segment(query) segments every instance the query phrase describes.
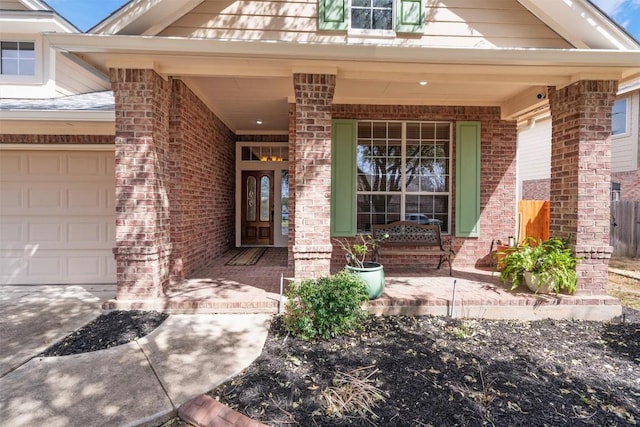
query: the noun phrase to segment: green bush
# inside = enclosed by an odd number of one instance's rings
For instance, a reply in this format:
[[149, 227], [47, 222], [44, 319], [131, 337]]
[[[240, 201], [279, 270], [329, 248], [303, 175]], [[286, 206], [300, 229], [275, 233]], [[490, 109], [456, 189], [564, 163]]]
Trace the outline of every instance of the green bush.
[[366, 315], [366, 310], [362, 309], [362, 304], [369, 299], [365, 282], [359, 277], [346, 271], [342, 271], [335, 275], [292, 283], [285, 293], [288, 299], [284, 312], [283, 319], [286, 330], [302, 340], [326, 339], [349, 332], [357, 328]]

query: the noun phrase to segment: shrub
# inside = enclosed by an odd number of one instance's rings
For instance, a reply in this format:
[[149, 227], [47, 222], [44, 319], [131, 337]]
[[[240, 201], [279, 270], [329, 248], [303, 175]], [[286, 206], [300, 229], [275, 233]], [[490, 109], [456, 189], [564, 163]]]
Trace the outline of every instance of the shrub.
[[579, 260], [565, 242], [557, 237], [542, 241], [529, 236], [518, 248], [500, 253], [505, 256], [502, 260], [503, 267], [499, 278], [503, 282], [510, 278], [512, 282], [512, 289], [514, 289], [524, 281], [524, 272], [536, 273], [544, 283], [553, 279], [555, 293], [565, 290], [570, 293], [575, 293], [577, 280], [576, 266]]
[[306, 280], [292, 283], [286, 291], [286, 295], [288, 299], [283, 317], [286, 330], [301, 339], [307, 341], [317, 339], [328, 339], [332, 337], [350, 332], [357, 328], [366, 315], [366, 310], [362, 309], [362, 304], [369, 299], [365, 282], [359, 277], [346, 271], [342, 271], [335, 275]]

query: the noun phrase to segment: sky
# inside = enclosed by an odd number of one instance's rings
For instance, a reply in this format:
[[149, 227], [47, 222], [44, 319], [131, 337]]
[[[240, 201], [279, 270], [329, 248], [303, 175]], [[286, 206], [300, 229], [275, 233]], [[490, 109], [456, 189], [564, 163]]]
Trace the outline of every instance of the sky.
[[[68, 20], [81, 30], [85, 31], [89, 29], [127, 2], [127, 0], [45, 0], [49, 5], [55, 9]], [[606, 13], [638, 40], [640, 40], [640, 0], [593, 0], [591, 1]]]

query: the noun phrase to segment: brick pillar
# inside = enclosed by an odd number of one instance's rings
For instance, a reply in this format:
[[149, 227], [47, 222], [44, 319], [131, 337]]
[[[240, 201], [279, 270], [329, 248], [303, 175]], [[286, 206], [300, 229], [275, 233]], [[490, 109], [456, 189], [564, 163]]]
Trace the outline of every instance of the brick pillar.
[[610, 139], [612, 106], [617, 89], [617, 81], [578, 81], [564, 88], [550, 91], [550, 105], [552, 116], [552, 141], [550, 207], [550, 235], [568, 240], [574, 247], [577, 256], [584, 257], [578, 265], [578, 293], [583, 294], [605, 294], [607, 286], [607, 271], [612, 248], [609, 244], [610, 210], [610, 164], [611, 154]]
[[114, 250], [117, 266], [117, 299], [131, 301], [159, 298], [170, 281], [168, 263], [170, 253], [169, 204], [167, 195], [168, 183], [168, 167], [167, 163], [169, 110], [171, 83], [164, 80], [152, 70], [132, 69], [111, 69], [111, 78], [116, 108], [116, 138], [116, 246]]
[[332, 249], [330, 237], [331, 169], [331, 109], [336, 79], [336, 75], [320, 74], [294, 74], [294, 86], [296, 103], [295, 110], [295, 140], [294, 144], [295, 160], [293, 191], [295, 202], [295, 209], [293, 237], [294, 274], [296, 278], [306, 278], [329, 274]]

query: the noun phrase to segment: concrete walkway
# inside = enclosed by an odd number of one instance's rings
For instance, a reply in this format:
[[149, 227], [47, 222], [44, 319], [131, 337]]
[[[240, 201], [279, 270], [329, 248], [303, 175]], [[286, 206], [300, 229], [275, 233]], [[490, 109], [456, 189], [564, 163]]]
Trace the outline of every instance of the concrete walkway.
[[62, 357], [36, 357], [47, 347], [100, 314], [99, 307], [103, 299], [80, 287], [61, 286], [23, 291], [14, 287], [0, 288], [0, 308], [7, 313], [0, 324], [2, 373], [0, 377], [0, 419], [3, 425], [20, 426], [36, 426], [157, 425], [175, 415], [179, 406], [191, 399], [214, 388], [246, 367], [259, 355], [266, 339], [270, 316], [266, 314], [227, 314], [173, 315], [149, 335], [135, 342], [101, 351]]

